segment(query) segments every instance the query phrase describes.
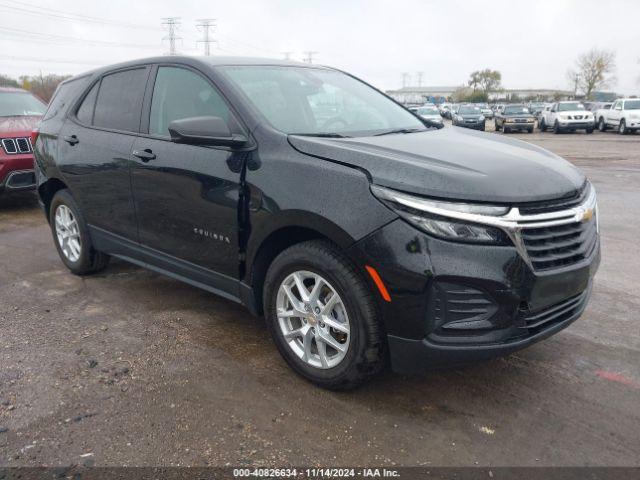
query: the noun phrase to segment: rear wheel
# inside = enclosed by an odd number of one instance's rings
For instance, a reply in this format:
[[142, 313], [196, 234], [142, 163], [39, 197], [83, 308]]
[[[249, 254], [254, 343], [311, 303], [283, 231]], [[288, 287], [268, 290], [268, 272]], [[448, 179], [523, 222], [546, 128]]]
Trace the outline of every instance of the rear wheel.
[[604, 118], [601, 117], [599, 120], [598, 125], [598, 130], [601, 132], [605, 132], [607, 129], [606, 122], [605, 124]]
[[97, 272], [105, 268], [109, 261], [109, 256], [94, 249], [89, 234], [86, 224], [77, 204], [68, 190], [64, 189], [56, 193], [51, 202], [49, 220], [56, 248], [62, 261], [71, 272], [78, 275], [83, 275]]
[[545, 132], [547, 128], [546, 123], [544, 119], [545, 118], [541, 118], [538, 125], [540, 131]]
[[385, 355], [384, 340], [373, 295], [363, 276], [341, 252], [327, 241], [310, 241], [295, 245], [284, 251], [274, 260], [268, 270], [264, 290], [265, 315], [269, 329], [280, 352], [292, 369], [307, 379], [325, 388], [336, 389], [351, 388], [367, 380], [384, 367]]

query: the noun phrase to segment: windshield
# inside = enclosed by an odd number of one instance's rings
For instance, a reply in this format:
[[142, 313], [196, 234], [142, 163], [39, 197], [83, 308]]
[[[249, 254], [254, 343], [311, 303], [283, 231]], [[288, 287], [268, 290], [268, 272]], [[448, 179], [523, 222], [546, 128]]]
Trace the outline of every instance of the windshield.
[[413, 115], [371, 87], [343, 73], [331, 70], [316, 68], [280, 66], [231, 66], [222, 68], [256, 109], [260, 112], [273, 127], [287, 134], [293, 134], [361, 136], [377, 134], [394, 130], [426, 130], [425, 126]]
[[634, 100], [632, 101], [626, 101], [624, 106], [626, 110], [639, 110], [640, 108], [640, 100]]
[[0, 92], [0, 117], [15, 116], [39, 116], [43, 115], [46, 108], [45, 104], [29, 93], [15, 92]]
[[585, 107], [580, 103], [576, 102], [574, 103], [559, 103], [558, 106], [558, 111], [568, 111], [581, 110], [585, 110]]
[[480, 114], [481, 112], [479, 108], [474, 106], [461, 106], [458, 113], [462, 114], [462, 115], [466, 114], [471, 115]]
[[545, 105], [542, 103], [532, 103], [531, 106], [532, 110], [534, 108], [544, 108]]
[[416, 110], [419, 115], [439, 115], [439, 111], [437, 108], [433, 107], [422, 107]]
[[529, 111], [526, 107], [522, 106], [506, 106], [504, 110], [505, 115], [506, 114], [525, 114], [529, 113]]

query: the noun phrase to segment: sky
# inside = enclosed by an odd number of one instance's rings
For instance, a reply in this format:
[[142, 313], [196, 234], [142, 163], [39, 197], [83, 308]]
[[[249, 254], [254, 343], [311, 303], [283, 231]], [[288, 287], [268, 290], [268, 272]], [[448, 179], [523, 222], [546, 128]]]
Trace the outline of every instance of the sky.
[[346, 70], [382, 89], [401, 88], [403, 71], [410, 74], [409, 84], [417, 84], [417, 72], [422, 71], [422, 86], [455, 86], [464, 84], [473, 70], [489, 68], [501, 71], [504, 88], [537, 88], [570, 89], [566, 74], [579, 55], [594, 47], [616, 52], [616, 82], [610, 90], [627, 95], [640, 94], [640, 0], [276, 0], [101, 0], [0, 0], [0, 73], [14, 77], [41, 73], [74, 74], [109, 64], [168, 53], [168, 42], [161, 40], [167, 33], [161, 26], [162, 17], [180, 17], [178, 54], [201, 55], [205, 47], [195, 41], [203, 35], [196, 26], [198, 18], [215, 18], [218, 26], [211, 34], [218, 42], [211, 46], [211, 55], [234, 55], [284, 58], [283, 52], [292, 52], [291, 59], [302, 60], [306, 51], [315, 51], [314, 62]]

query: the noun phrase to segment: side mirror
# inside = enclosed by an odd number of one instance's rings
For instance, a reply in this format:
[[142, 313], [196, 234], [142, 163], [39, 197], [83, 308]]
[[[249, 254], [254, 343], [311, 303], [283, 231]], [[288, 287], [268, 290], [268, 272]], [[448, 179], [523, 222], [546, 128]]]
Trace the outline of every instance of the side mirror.
[[232, 133], [228, 125], [222, 118], [213, 116], [204, 116], [200, 117], [193, 117], [175, 120], [170, 123], [168, 127], [172, 142], [185, 144], [219, 146], [240, 147], [247, 144], [248, 140], [245, 136]]

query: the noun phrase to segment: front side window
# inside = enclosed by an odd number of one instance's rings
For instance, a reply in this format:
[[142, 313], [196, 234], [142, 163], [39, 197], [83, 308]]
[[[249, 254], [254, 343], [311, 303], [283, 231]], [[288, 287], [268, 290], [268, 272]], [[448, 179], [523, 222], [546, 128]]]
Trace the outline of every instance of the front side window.
[[230, 66], [221, 68], [258, 111], [275, 129], [288, 134], [296, 134], [362, 136], [392, 131], [397, 129], [426, 130], [425, 126], [414, 116], [381, 93], [362, 82], [343, 73], [332, 70], [318, 68], [279, 66]]
[[139, 127], [142, 104], [147, 76], [147, 68], [138, 68], [106, 75], [102, 79], [96, 101], [93, 125], [99, 127], [124, 131], [137, 132]]
[[194, 117], [209, 116], [219, 117], [229, 123], [231, 119], [231, 112], [223, 99], [207, 80], [198, 74], [187, 69], [175, 67], [159, 67], [154, 86], [149, 122], [149, 134], [166, 137], [170, 136], [168, 128], [170, 123], [174, 120]]
[[18, 92], [0, 92], [0, 117], [19, 116], [39, 116], [43, 115], [46, 109], [46, 105], [31, 94], [30, 93], [17, 91]]

